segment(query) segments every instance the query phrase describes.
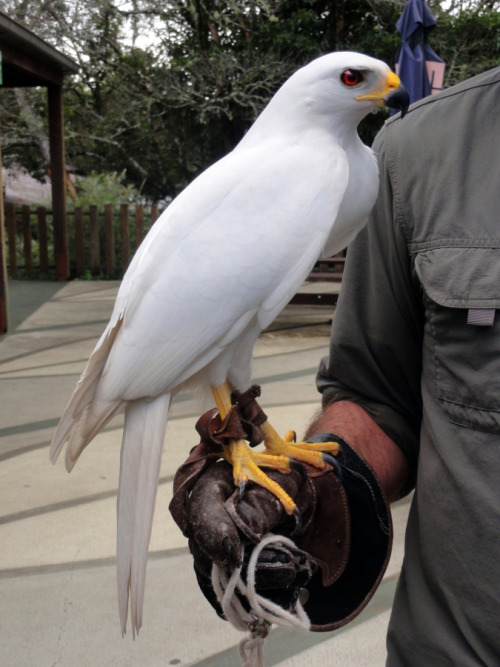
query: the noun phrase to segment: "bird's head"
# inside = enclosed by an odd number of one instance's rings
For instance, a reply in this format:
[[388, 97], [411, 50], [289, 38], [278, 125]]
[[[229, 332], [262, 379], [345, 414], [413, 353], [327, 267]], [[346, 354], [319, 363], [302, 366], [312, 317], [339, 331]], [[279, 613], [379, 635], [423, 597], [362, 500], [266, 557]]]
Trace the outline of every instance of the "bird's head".
[[373, 109], [383, 105], [400, 110], [403, 117], [409, 106], [408, 93], [398, 77], [384, 62], [362, 54], [351, 52], [334, 52], [318, 58], [295, 73], [282, 88], [285, 93], [288, 87], [298, 100], [297, 93], [301, 95], [301, 99], [307, 106], [310, 112], [332, 117], [340, 114], [353, 120], [356, 124]]
[[360, 121], [374, 109], [384, 105], [401, 110], [402, 116], [406, 113], [409, 103], [408, 93], [397, 77], [384, 62], [365, 55], [353, 52], [335, 52], [320, 57], [298, 70], [283, 84], [243, 139], [239, 146], [246, 147], [252, 142], [258, 144], [270, 137], [281, 135], [293, 138], [320, 127], [335, 135], [337, 141], [350, 140]]

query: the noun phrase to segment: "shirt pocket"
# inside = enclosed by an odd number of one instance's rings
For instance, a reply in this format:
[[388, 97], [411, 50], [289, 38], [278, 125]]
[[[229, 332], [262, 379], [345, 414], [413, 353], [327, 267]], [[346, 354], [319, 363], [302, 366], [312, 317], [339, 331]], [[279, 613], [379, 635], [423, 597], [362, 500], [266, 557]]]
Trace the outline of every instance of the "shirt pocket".
[[415, 259], [415, 270], [423, 289], [426, 314], [426, 334], [424, 345], [430, 354], [425, 356], [432, 368], [423, 371], [433, 373], [436, 396], [450, 421], [461, 426], [487, 432], [500, 433], [500, 315], [496, 312], [500, 307], [500, 248], [482, 247], [440, 247], [419, 252]]

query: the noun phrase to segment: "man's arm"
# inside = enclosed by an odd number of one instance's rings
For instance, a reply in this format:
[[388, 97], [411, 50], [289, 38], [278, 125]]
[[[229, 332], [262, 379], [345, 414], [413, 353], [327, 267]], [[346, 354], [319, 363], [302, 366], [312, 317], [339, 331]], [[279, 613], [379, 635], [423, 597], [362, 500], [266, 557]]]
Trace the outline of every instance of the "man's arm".
[[391, 502], [398, 499], [401, 491], [408, 479], [409, 469], [407, 460], [401, 450], [374, 421], [364, 409], [355, 403], [347, 401], [339, 401], [326, 406], [309, 427], [306, 435], [307, 439], [319, 433], [325, 433], [329, 432], [337, 434], [349, 442], [354, 450], [367, 461], [377, 476], [387, 501]]
[[415, 483], [418, 463], [420, 425], [422, 417], [421, 383], [422, 341], [425, 320], [420, 286], [414, 272], [410, 247], [413, 231], [405, 200], [399, 191], [398, 164], [394, 158], [395, 135], [400, 125], [396, 122], [387, 125], [374, 144], [378, 152], [381, 185], [377, 202], [366, 226], [349, 247], [341, 292], [333, 319], [329, 356], [322, 360], [317, 378], [317, 386], [323, 396], [323, 411], [308, 433], [326, 430], [343, 436], [375, 470], [389, 499], [394, 499], [411, 491]]

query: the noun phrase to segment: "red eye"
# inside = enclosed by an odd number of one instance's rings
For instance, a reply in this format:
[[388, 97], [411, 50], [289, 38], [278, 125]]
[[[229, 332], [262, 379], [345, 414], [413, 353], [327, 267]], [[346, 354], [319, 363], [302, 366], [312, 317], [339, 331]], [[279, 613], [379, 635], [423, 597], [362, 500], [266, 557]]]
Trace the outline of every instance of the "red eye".
[[341, 80], [345, 85], [350, 87], [355, 86], [360, 83], [363, 79], [362, 75], [358, 71], [352, 70], [345, 70], [341, 75]]

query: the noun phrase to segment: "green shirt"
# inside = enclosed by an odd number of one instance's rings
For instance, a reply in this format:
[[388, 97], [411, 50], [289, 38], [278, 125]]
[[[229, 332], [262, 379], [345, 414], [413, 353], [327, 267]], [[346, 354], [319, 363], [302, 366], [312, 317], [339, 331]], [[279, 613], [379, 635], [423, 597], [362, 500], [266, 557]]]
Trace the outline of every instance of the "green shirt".
[[405, 557], [388, 633], [388, 666], [500, 665], [500, 313], [500, 211], [500, 67], [415, 104], [404, 119], [397, 117], [388, 121], [373, 146], [378, 153], [381, 185], [378, 201], [366, 227], [349, 248], [341, 294], [333, 321], [330, 356], [322, 361], [317, 381], [325, 403], [348, 398], [362, 405], [406, 454], [412, 471], [407, 491], [416, 486], [406, 534]]

